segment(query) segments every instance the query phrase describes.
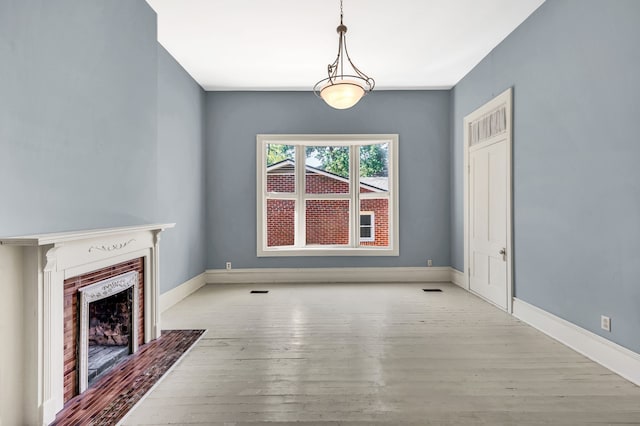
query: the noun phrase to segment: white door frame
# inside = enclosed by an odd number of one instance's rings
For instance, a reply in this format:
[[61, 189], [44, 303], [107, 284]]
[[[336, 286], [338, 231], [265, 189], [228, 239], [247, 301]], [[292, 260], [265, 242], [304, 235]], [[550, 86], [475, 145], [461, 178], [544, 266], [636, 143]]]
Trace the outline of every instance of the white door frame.
[[469, 261], [470, 239], [469, 231], [470, 209], [470, 171], [469, 158], [470, 136], [469, 127], [471, 123], [502, 105], [506, 105], [507, 159], [507, 239], [506, 243], [507, 267], [507, 312], [513, 313], [513, 246], [512, 219], [513, 215], [512, 154], [513, 133], [512, 128], [512, 88], [509, 88], [465, 117], [463, 121], [464, 165], [464, 275], [465, 288], [470, 291], [470, 265]]

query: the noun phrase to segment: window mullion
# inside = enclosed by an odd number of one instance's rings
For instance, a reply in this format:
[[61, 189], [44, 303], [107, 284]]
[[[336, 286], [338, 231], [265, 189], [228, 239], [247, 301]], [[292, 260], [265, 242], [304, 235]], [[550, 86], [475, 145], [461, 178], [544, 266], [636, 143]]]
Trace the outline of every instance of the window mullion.
[[389, 199], [390, 197], [389, 192], [370, 192], [368, 193], [361, 193], [359, 196], [360, 199]]
[[339, 194], [337, 193], [320, 193], [318, 194], [305, 194], [305, 201], [314, 200], [351, 200], [352, 197], [350, 193]]
[[257, 168], [257, 187], [260, 198], [258, 201], [258, 208], [260, 209], [257, 213], [257, 217], [259, 218], [260, 228], [258, 231], [258, 238], [259, 244], [261, 244], [263, 249], [267, 247], [268, 222], [267, 213], [267, 205], [268, 193], [267, 188], [266, 153], [266, 145], [258, 139]]
[[265, 199], [269, 199], [290, 200], [296, 200], [297, 198], [296, 194], [294, 193], [266, 193], [265, 198]]
[[350, 190], [351, 198], [350, 219], [351, 227], [350, 238], [351, 242], [350, 246], [355, 248], [359, 246], [359, 237], [360, 233], [359, 224], [359, 190], [360, 186], [359, 181], [359, 145], [351, 145], [350, 148]]
[[296, 247], [302, 248], [306, 246], [306, 229], [305, 202], [306, 184], [305, 180], [306, 164], [306, 145], [295, 145], [295, 160], [296, 192], [297, 198], [295, 210], [295, 238], [294, 242]]

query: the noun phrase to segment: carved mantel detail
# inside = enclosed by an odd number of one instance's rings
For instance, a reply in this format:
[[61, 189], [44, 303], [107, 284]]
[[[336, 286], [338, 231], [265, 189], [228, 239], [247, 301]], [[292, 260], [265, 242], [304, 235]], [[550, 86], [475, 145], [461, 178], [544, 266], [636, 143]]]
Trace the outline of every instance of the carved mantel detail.
[[109, 252], [113, 251], [120, 250], [126, 247], [131, 243], [135, 241], [135, 239], [130, 239], [129, 241], [111, 244], [110, 245], [92, 246], [88, 249], [89, 254], [90, 253], [95, 250], [101, 250], [99, 251]]

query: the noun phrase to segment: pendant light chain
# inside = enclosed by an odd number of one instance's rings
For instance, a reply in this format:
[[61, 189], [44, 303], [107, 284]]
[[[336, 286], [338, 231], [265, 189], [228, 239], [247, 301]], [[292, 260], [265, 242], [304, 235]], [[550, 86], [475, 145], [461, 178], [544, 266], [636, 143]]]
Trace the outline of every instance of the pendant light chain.
[[[341, 55], [342, 50], [343, 42], [346, 32], [346, 28], [343, 24], [343, 0], [340, 0], [340, 28], [344, 26], [344, 30], [339, 30], [340, 37], [339, 46], [340, 68], [340, 72], [343, 76], [344, 74], [344, 60], [343, 55]], [[345, 50], [346, 48], [346, 41], [345, 44]]]

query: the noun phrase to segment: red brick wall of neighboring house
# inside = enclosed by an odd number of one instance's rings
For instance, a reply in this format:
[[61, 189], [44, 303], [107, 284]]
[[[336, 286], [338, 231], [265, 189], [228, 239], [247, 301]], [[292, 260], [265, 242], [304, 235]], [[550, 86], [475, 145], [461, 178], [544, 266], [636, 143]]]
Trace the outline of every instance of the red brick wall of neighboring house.
[[267, 247], [288, 246], [294, 245], [295, 233], [295, 200], [287, 200], [267, 199]]
[[347, 245], [349, 242], [349, 200], [306, 200], [306, 241], [307, 245]]
[[[349, 200], [306, 200], [306, 240], [308, 245], [345, 245], [349, 243]], [[294, 245], [295, 232], [295, 200], [267, 199], [267, 247]], [[369, 242], [360, 242], [364, 246], [372, 246], [385, 247], [389, 246], [388, 207], [388, 199], [368, 199], [361, 201], [360, 211], [374, 212], [374, 229], [375, 241]], [[348, 193], [349, 187], [348, 183], [331, 177], [307, 172], [305, 185], [307, 194], [313, 194]], [[295, 188], [295, 178], [293, 174], [281, 174], [276, 173], [267, 175], [267, 192], [274, 192], [293, 193]], [[369, 189], [361, 188], [360, 192], [373, 192]]]
[[268, 174], [267, 181], [267, 192], [273, 192], [290, 193], [295, 192], [295, 176], [292, 174]]
[[316, 174], [307, 173], [305, 181], [306, 189], [306, 194], [349, 194], [349, 183], [327, 176]]

